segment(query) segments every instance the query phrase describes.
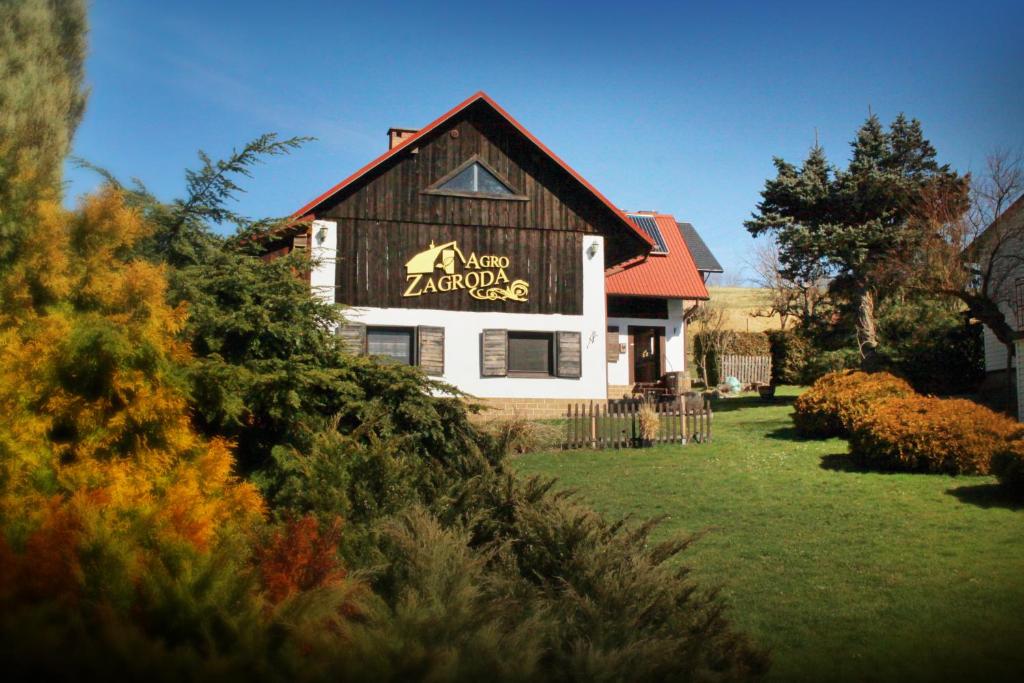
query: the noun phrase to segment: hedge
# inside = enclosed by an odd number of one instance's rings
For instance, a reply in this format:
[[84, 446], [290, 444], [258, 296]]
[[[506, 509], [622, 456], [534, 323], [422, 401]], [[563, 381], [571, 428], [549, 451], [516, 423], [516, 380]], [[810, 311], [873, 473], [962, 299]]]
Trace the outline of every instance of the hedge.
[[1003, 486], [1019, 495], [1024, 494], [1024, 441], [1015, 440], [1005, 448], [993, 454], [991, 462], [991, 472], [997, 476]]
[[824, 375], [810, 388], [798, 397], [794, 405], [793, 421], [799, 434], [806, 437], [824, 438], [835, 436], [848, 436], [860, 418], [867, 413], [873, 403], [885, 398], [914, 396], [915, 392], [907, 382], [888, 373], [868, 373], [852, 370], [845, 370]]
[[765, 333], [769, 343], [772, 360], [772, 384], [804, 384], [805, 369], [809, 356], [813, 351], [811, 344], [804, 336], [794, 331], [773, 330]]
[[873, 404], [864, 415], [860, 416], [850, 438], [850, 452], [864, 464], [882, 469], [952, 474], [988, 474], [994, 455], [1009, 479], [1020, 482], [1020, 459], [1011, 454], [1020, 450], [1016, 442], [1024, 433], [1024, 428], [1018, 422], [968, 400], [912, 396], [891, 398]]

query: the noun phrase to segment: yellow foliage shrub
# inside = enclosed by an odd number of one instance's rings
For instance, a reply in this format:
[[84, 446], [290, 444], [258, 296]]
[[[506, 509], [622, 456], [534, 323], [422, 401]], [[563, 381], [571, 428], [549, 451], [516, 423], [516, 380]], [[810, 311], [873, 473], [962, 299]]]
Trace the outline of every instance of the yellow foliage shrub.
[[[201, 554], [233, 534], [246, 535], [263, 517], [263, 501], [253, 485], [236, 478], [231, 444], [219, 439], [205, 440], [192, 426], [180, 375], [191, 354], [179, 335], [186, 311], [168, 306], [163, 268], [131, 257], [131, 247], [148, 229], [138, 212], [126, 206], [119, 192], [109, 189], [85, 199], [79, 211], [69, 212], [41, 204], [36, 218], [53, 252], [63, 255], [49, 263], [51, 288], [41, 297], [0, 301], [0, 450], [0, 535], [12, 578], [9, 599], [74, 598], [79, 592], [100, 595], [117, 582], [107, 575], [113, 572], [131, 583], [143, 575], [159, 545]], [[0, 276], [0, 291], [12, 291], [21, 281], [23, 269], [14, 268]], [[76, 548], [107, 559], [80, 565]]]
[[873, 403], [886, 398], [916, 396], [913, 388], [905, 381], [886, 372], [868, 373], [852, 369], [827, 374], [820, 378], [812, 387], [797, 398], [793, 418], [796, 429], [802, 436], [820, 438], [849, 435], [861, 417], [866, 414]]
[[859, 422], [850, 439], [851, 453], [864, 464], [884, 469], [954, 474], [988, 474], [993, 455], [1005, 451], [1016, 441], [1024, 436], [1024, 427], [1018, 422], [968, 400], [918, 397], [893, 398], [873, 404]]

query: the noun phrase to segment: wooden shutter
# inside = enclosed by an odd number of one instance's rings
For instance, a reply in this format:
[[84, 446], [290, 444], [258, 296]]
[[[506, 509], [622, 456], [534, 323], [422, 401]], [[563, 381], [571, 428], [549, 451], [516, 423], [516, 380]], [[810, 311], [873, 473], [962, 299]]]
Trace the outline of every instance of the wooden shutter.
[[609, 327], [607, 332], [606, 341], [606, 360], [610, 363], [615, 363], [618, 361], [620, 354], [619, 331], [619, 327]]
[[444, 374], [444, 351], [445, 327], [419, 326], [417, 330], [417, 351], [418, 365], [424, 370], [427, 375], [440, 376]]
[[556, 375], [560, 377], [573, 378], [581, 378], [582, 360], [581, 332], [559, 331], [557, 335], [556, 346]]
[[362, 355], [366, 353], [366, 324], [346, 322], [340, 325], [337, 331], [338, 336], [340, 337], [343, 345], [348, 352], [357, 355]]
[[481, 336], [481, 353], [482, 375], [486, 377], [507, 376], [507, 330], [501, 329], [484, 329]]

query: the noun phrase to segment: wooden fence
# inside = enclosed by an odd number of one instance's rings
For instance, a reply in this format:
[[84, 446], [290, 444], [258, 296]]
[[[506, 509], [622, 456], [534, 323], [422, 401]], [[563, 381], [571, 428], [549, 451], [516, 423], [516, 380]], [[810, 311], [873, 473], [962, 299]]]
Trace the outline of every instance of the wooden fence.
[[772, 363], [771, 356], [752, 356], [724, 355], [720, 358], [719, 381], [724, 382], [727, 377], [731, 376], [736, 377], [742, 384], [770, 384]]
[[[645, 402], [639, 400], [618, 400], [605, 403], [569, 404], [566, 416], [567, 424], [562, 449], [595, 448], [626, 448], [640, 445], [639, 414]], [[656, 444], [701, 442], [709, 442], [712, 437], [712, 411], [709, 404], [705, 403], [700, 407], [687, 407], [685, 399], [681, 396], [669, 401], [647, 403], [658, 415], [659, 429], [656, 437], [651, 441]]]

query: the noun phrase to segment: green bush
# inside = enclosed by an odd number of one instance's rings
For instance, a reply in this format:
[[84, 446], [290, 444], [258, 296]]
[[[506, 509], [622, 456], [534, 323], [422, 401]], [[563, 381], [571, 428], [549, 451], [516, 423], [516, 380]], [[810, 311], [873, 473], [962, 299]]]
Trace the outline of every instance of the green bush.
[[854, 348], [843, 348], [825, 351], [811, 351], [803, 370], [800, 384], [813, 384], [828, 374], [859, 368], [861, 360], [859, 349]]
[[967, 322], [963, 313], [942, 300], [893, 298], [880, 307], [878, 329], [881, 341], [880, 352], [888, 359], [892, 367], [908, 380], [919, 392], [942, 395], [972, 393], [984, 378], [982, 325]]
[[[863, 464], [883, 469], [955, 474], [988, 474], [994, 455], [1015, 452], [1010, 446], [1024, 435], [1024, 428], [1017, 422], [968, 400], [913, 396], [893, 398], [875, 403], [859, 419], [850, 439], [850, 451]], [[1019, 475], [1019, 460], [1011, 457], [1000, 460], [1000, 467], [1010, 481]]]
[[1024, 495], [1024, 441], [1015, 440], [1005, 447], [993, 454], [991, 461], [991, 472], [997, 476], [1003, 486], [1018, 495]]
[[805, 369], [812, 350], [810, 342], [797, 331], [785, 330], [773, 330], [765, 333], [769, 341], [772, 360], [772, 384], [799, 384], [803, 382], [805, 377]]
[[730, 338], [728, 349], [729, 355], [760, 356], [769, 355], [771, 351], [770, 341], [767, 335], [761, 332], [733, 332]]
[[798, 433], [805, 437], [824, 438], [835, 436], [848, 436], [875, 402], [886, 398], [913, 396], [915, 392], [907, 382], [888, 373], [866, 373], [849, 369], [824, 375], [813, 386], [798, 397], [794, 405], [793, 421]]

